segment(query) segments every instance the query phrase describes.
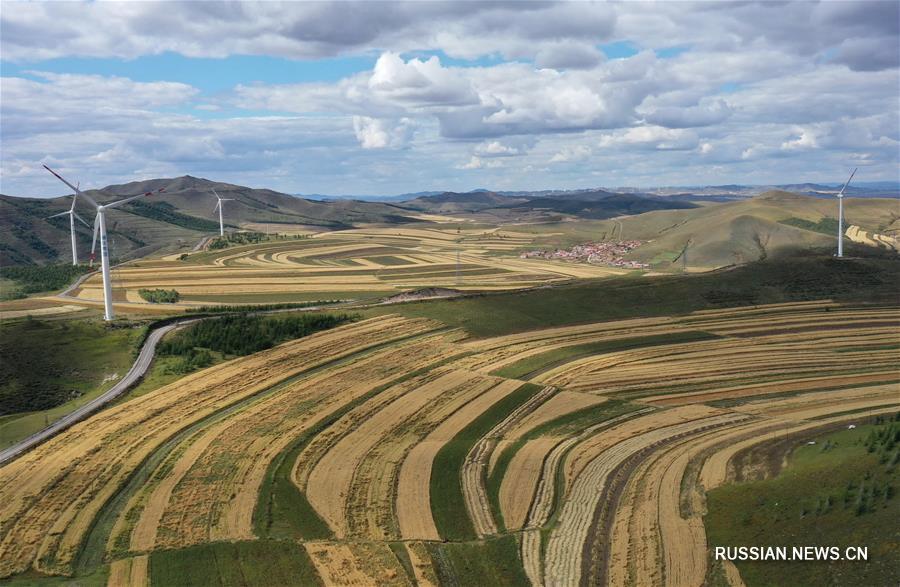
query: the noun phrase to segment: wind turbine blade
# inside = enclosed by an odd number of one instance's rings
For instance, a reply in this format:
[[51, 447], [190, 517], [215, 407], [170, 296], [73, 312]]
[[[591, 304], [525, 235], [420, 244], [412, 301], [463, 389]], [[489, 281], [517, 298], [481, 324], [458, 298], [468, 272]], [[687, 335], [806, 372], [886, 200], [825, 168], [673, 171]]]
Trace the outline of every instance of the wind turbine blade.
[[49, 219], [62, 216], [71, 213], [71, 211], [66, 211], [56, 214], [53, 215], [49, 217], [46, 218]]
[[79, 188], [73, 185], [57, 173], [44, 164], [43, 163], [43, 167], [65, 184], [74, 190], [76, 195], [80, 195], [85, 198], [88, 202], [96, 208], [98, 205], [94, 200], [85, 194], [81, 192]]
[[221, 199], [221, 201], [233, 201], [236, 199]]
[[73, 216], [83, 224], [89, 228], [90, 228], [90, 224], [88, 223], [78, 215], [74, 212], [72, 212]]
[[92, 264], [95, 258], [95, 253], [96, 243], [99, 229], [100, 217], [99, 212], [96, 217], [94, 222], [92, 243], [90, 259]]
[[222, 199], [217, 193], [215, 189], [213, 189], [211, 190], [214, 195], [217, 199], [217, 200], [221, 201]]
[[838, 195], [838, 198], [842, 196], [846, 188], [849, 184], [856, 172], [858, 168], [854, 168], [854, 170], [852, 171], [850, 176], [841, 189]]
[[213, 213], [217, 211], [220, 206], [221, 202], [221, 200], [218, 200], [212, 211]]
[[78, 192], [78, 188], [69, 182], [61, 176], [46, 165], [42, 164], [44, 168], [48, 170], [52, 174], [58, 178], [61, 181], [68, 186], [76, 193]]

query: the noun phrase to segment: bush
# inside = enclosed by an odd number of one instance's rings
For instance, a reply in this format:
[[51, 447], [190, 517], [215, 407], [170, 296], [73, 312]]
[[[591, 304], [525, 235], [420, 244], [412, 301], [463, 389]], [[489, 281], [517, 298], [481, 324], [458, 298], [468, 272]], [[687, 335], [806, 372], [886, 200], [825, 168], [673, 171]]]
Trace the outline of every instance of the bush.
[[180, 295], [177, 290], [153, 289], [140, 289], [138, 293], [145, 300], [151, 303], [175, 303], [179, 301]]

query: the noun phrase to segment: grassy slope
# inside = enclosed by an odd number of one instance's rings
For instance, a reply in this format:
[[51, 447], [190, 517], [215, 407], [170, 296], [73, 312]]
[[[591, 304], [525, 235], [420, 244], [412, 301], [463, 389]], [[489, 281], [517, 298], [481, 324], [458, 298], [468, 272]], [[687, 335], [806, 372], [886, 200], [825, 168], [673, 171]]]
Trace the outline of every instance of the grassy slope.
[[434, 318], [452, 326], [463, 327], [475, 337], [486, 337], [549, 327], [639, 317], [678, 315], [701, 309], [832, 298], [838, 300], [896, 302], [900, 284], [900, 260], [896, 255], [880, 254], [873, 250], [856, 249], [871, 256], [866, 258], [837, 260], [825, 255], [798, 254], [770, 259], [727, 270], [703, 274], [644, 277], [622, 277], [581, 281], [555, 287], [524, 292], [392, 305], [363, 311], [367, 315], [398, 313], [409, 316]]
[[[140, 333], [138, 328], [111, 329], [98, 320], [23, 320], [4, 324], [0, 332], [0, 354], [3, 358], [0, 368], [0, 393], [26, 389], [37, 389], [52, 408], [21, 413], [0, 421], [0, 446], [7, 446], [36, 431], [98, 395], [113, 384], [112, 379], [103, 383], [103, 378], [115, 374], [123, 378], [132, 363]], [[15, 405], [20, 406], [27, 402], [16, 400]]]
[[[900, 531], [896, 522], [900, 517], [900, 497], [874, 497], [871, 511], [857, 515], [855, 509], [860, 483], [876, 488], [892, 485], [896, 494], [900, 480], [900, 468], [879, 462], [878, 452], [869, 453], [862, 442], [876, 426], [869, 425], [823, 435], [814, 446], [800, 445], [790, 456], [786, 467], [777, 477], [766, 480], [723, 486], [710, 492], [707, 499], [709, 512], [705, 519], [710, 546], [815, 546], [869, 546], [868, 563], [832, 562], [736, 562], [746, 585], [896, 585], [900, 579]], [[896, 446], [887, 458], [896, 460]], [[832, 448], [824, 450], [827, 442]], [[824, 505], [830, 499], [830, 508]]]
[[[836, 205], [833, 200], [815, 198], [782, 192], [770, 192], [755, 198], [719, 204], [713, 204], [690, 210], [665, 210], [601, 221], [586, 221], [518, 227], [517, 231], [535, 232], [544, 235], [539, 241], [541, 247], [565, 247], [590, 240], [623, 240], [634, 239], [648, 241], [628, 257], [653, 264], [656, 270], [680, 269], [680, 260], [676, 261], [687, 242], [691, 241], [688, 257], [688, 267], [714, 267], [755, 260], [763, 253], [770, 256], [785, 247], [810, 246], [834, 247], [834, 237], [780, 223], [790, 218], [806, 220], [813, 223], [836, 215]], [[845, 214], [848, 224], [855, 224], [876, 232], [897, 230], [896, 200], [873, 198], [847, 198]]]

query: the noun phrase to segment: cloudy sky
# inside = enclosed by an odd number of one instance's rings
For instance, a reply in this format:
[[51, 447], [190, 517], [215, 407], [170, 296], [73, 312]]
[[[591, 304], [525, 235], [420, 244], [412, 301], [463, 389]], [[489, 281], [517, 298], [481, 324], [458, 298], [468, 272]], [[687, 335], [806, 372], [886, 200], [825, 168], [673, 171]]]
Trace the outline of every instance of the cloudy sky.
[[45, 162], [88, 187], [184, 174], [295, 193], [386, 194], [425, 190], [514, 189], [842, 181], [849, 167], [860, 166], [859, 180], [897, 180], [900, 163], [900, 30], [899, 2], [890, 0], [843, 2], [714, 2], [706, 3], [392, 2], [218, 3], [194, 2], [2, 3], [0, 108], [2, 141], [0, 192], [16, 195], [60, 195], [66, 190], [39, 166]]

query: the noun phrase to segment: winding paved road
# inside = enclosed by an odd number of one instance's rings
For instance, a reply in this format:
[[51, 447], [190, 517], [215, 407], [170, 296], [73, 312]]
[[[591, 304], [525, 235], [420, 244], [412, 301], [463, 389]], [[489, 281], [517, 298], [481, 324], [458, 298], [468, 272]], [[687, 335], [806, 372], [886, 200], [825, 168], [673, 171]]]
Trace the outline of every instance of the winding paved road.
[[155, 347], [164, 335], [175, 329], [196, 321], [198, 319], [188, 319], [159, 327], [151, 332], [144, 343], [137, 358], [124, 378], [107, 391], [94, 399], [64, 416], [47, 427], [9, 447], [0, 451], [0, 467], [34, 447], [85, 418], [95, 411], [116, 398], [136, 384], [149, 368], [155, 353]]

